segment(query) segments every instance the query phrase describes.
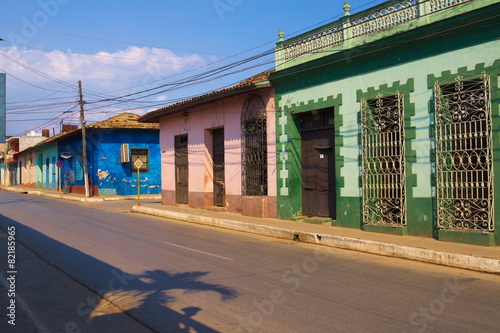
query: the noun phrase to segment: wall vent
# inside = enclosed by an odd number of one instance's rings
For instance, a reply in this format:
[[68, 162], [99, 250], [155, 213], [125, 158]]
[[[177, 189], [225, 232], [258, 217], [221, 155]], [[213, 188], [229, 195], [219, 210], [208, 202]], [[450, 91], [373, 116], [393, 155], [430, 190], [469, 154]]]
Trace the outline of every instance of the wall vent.
[[120, 162], [122, 163], [126, 163], [130, 162], [129, 145], [127, 144], [123, 144], [121, 145], [120, 158]]

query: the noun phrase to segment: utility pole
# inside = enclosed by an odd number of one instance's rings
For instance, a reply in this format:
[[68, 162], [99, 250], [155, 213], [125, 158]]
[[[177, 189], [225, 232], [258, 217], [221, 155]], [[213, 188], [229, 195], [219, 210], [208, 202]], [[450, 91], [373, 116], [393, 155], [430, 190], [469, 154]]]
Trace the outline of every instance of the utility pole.
[[88, 197], [90, 196], [89, 185], [88, 180], [87, 159], [86, 136], [86, 132], [84, 114], [84, 104], [82, 92], [82, 88], [81, 81], [78, 81], [79, 89], [79, 95], [80, 113], [80, 117], [82, 132], [82, 161], [84, 178], [85, 196]]

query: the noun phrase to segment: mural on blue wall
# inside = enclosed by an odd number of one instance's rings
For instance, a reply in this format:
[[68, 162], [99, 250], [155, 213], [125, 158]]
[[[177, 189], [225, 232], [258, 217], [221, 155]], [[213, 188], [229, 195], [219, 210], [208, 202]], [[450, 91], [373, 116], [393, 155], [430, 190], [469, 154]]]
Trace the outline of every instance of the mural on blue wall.
[[[88, 140], [87, 145], [87, 155], [88, 161], [89, 183], [98, 187], [98, 195], [137, 195], [137, 174], [131, 171], [131, 161], [122, 163], [121, 158], [121, 150], [122, 144], [127, 143], [132, 148], [148, 149], [149, 168], [148, 172], [141, 172], [141, 194], [157, 194], [161, 193], [159, 130], [151, 130], [118, 129], [103, 131], [99, 129], [90, 129], [89, 133], [100, 131], [101, 133], [94, 133], [93, 137], [100, 140]], [[60, 140], [59, 145], [59, 154], [69, 156], [61, 172], [75, 172], [75, 182], [73, 186], [84, 186], [83, 178], [81, 138], [77, 135]]]

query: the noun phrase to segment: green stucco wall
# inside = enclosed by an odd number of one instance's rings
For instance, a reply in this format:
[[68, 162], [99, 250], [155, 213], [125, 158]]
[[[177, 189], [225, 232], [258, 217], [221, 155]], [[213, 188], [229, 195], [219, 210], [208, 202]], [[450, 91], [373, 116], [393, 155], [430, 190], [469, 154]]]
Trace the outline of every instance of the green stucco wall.
[[[293, 114], [328, 107], [334, 107], [335, 117], [335, 136], [337, 199], [336, 203], [337, 219], [332, 224], [345, 227], [362, 228], [360, 112], [360, 99], [378, 93], [389, 94], [398, 91], [405, 93], [405, 129], [407, 209], [408, 223], [404, 234], [438, 238], [433, 183], [434, 154], [433, 147], [433, 89], [429, 82], [437, 78], [462, 72], [479, 74], [483, 71], [491, 76], [491, 83], [494, 145], [500, 145], [500, 135], [498, 77], [500, 41], [495, 39], [500, 33], [498, 24], [486, 30], [477, 25], [455, 34], [441, 35], [439, 31], [461, 26], [469, 20], [481, 21], [485, 24], [494, 22], [485, 9], [450, 21], [443, 22], [385, 40], [364, 45], [355, 50], [349, 50], [349, 55], [339, 53], [277, 72], [270, 77], [277, 93], [276, 104], [278, 153], [280, 160], [278, 164], [278, 217], [288, 219], [301, 214], [301, 188], [300, 131], [299, 125], [293, 121]], [[468, 237], [463, 231], [458, 238], [448, 234], [442, 239], [489, 245], [490, 241], [478, 241], [476, 235]], [[494, 149], [494, 172], [500, 174], [500, 149]], [[495, 207], [499, 207], [500, 181], [495, 181]], [[500, 230], [500, 209], [495, 209], [495, 230]], [[494, 244], [500, 244], [497, 231]]]
[[[468, 67], [461, 67], [453, 71], [448, 70], [443, 72], [438, 76], [432, 74], [428, 76], [428, 87], [432, 88], [435, 82], [446, 82], [453, 81], [457, 76], [466, 77], [476, 77], [484, 73], [490, 76], [491, 109], [493, 154], [494, 208], [493, 217], [495, 233], [491, 234], [479, 231], [475, 231], [467, 233], [461, 232], [439, 230], [437, 233], [438, 238], [443, 240], [483, 245], [500, 245], [500, 207], [500, 189], [500, 182], [499, 177], [494, 175], [500, 175], [500, 92], [499, 88], [500, 70], [500, 59], [497, 59], [493, 64], [479, 63], [474, 68]], [[500, 45], [497, 49], [496, 55], [500, 54]], [[432, 115], [434, 111], [431, 105], [430, 111]]]

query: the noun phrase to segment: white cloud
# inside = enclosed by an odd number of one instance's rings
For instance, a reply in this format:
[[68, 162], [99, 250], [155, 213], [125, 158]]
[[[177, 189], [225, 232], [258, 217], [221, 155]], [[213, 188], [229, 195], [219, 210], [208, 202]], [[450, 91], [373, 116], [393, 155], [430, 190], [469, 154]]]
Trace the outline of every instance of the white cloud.
[[[193, 69], [206, 70], [207, 60], [198, 55], [178, 55], [167, 49], [131, 46], [125, 49], [114, 52], [99, 52], [95, 54], [82, 54], [57, 50], [49, 51], [14, 46], [1, 48], [0, 61], [0, 72], [7, 72], [8, 135], [16, 135], [30, 129], [49, 128], [59, 129], [61, 121], [76, 123], [78, 107], [75, 103], [78, 96], [77, 81], [83, 82], [86, 118], [90, 122], [103, 120], [125, 111], [142, 115], [155, 108], [154, 104], [165, 102], [170, 97], [164, 94], [145, 97], [144, 103], [124, 102], [125, 98], [115, 102], [112, 98], [156, 87], [179, 78], [186, 71], [190, 75], [194, 74]], [[62, 113], [72, 111], [72, 115]], [[130, 112], [129, 108], [137, 108]], [[95, 102], [102, 99], [106, 101]]]
[[165, 95], [161, 95], [159, 96], [154, 100], [158, 102], [166, 101], [168, 97]]
[[[76, 85], [77, 81], [81, 80], [85, 88], [103, 92], [114, 91], [131, 87], [136, 90], [169, 76], [204, 66], [206, 61], [198, 55], [179, 56], [167, 49], [131, 46], [126, 49], [117, 51], [113, 53], [107, 52], [100, 52], [90, 55], [75, 53], [69, 50], [65, 52], [57, 50], [48, 52], [41, 50], [13, 46], [1, 49], [7, 56], [23, 64], [36, 69], [57, 79]], [[44, 78], [17, 64], [0, 56], [1, 62], [1, 67], [5, 72], [35, 84], [49, 84], [53, 90], [57, 85], [48, 79]]]

